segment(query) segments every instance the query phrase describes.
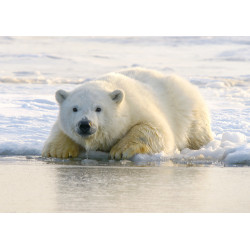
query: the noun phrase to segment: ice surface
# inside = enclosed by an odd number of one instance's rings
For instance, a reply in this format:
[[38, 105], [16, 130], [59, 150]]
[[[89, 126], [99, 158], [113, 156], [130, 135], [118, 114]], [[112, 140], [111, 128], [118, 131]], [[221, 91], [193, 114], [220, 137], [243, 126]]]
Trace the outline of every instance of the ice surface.
[[[139, 66], [151, 68], [167, 73], [174, 72], [187, 78], [194, 84], [198, 86], [206, 101], [211, 112], [212, 129], [214, 133], [214, 140], [199, 150], [185, 149], [170, 156], [160, 153], [152, 156], [146, 155], [136, 155], [132, 160], [138, 163], [150, 162], [173, 161], [182, 163], [205, 163], [210, 164], [216, 162], [229, 165], [239, 164], [250, 165], [250, 48], [250, 37], [129, 37], [78, 37], [70, 38], [60, 37], [46, 38], [14, 37], [10, 39], [0, 38], [0, 60], [1, 64], [0, 75], [0, 155], [40, 155], [44, 143], [57, 116], [58, 108], [54, 96], [55, 91], [62, 88], [68, 90], [74, 89], [76, 85], [106, 73], [132, 66]], [[107, 154], [93, 152], [81, 163], [86, 164], [94, 160], [108, 160]]]

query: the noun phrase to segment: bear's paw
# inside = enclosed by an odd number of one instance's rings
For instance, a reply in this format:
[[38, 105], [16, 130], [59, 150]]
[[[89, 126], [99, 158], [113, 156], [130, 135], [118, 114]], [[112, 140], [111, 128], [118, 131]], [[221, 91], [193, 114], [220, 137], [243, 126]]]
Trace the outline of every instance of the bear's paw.
[[77, 157], [79, 154], [80, 148], [78, 144], [77, 144], [65, 135], [57, 137], [55, 140], [46, 144], [43, 149], [42, 154], [43, 157], [64, 158]]
[[122, 140], [115, 145], [114, 145], [110, 152], [111, 158], [114, 159], [118, 160], [125, 159], [129, 159], [133, 157], [134, 155], [139, 154], [146, 154], [151, 152], [150, 148], [148, 145], [140, 143], [134, 142], [123, 143], [125, 142]]

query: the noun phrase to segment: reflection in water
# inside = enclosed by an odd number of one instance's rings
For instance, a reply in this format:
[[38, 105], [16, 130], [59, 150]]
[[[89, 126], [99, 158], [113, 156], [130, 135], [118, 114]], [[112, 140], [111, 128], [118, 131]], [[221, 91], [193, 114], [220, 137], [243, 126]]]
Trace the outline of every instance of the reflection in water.
[[0, 159], [0, 181], [1, 185], [0, 196], [0, 212], [7, 212], [250, 212], [250, 168], [225, 168], [209, 166], [179, 166], [168, 163], [152, 166], [136, 166], [130, 163], [128, 165], [103, 163], [99, 165], [87, 166], [77, 165], [50, 164], [34, 160], [20, 160], [16, 161], [5, 159]]
[[[70, 168], [56, 168], [58, 183], [57, 197], [59, 202], [67, 200], [68, 202], [59, 206], [63, 211], [77, 211], [100, 212], [159, 212], [170, 211], [177, 212], [182, 210], [184, 204], [188, 204], [189, 208], [195, 207], [199, 209], [200, 200], [195, 198], [196, 191], [192, 191], [195, 187], [200, 188], [201, 182], [199, 179], [199, 171], [195, 168], [189, 173], [182, 168], [168, 167], [102, 167], [95, 167]], [[204, 174], [201, 178], [205, 178]]]

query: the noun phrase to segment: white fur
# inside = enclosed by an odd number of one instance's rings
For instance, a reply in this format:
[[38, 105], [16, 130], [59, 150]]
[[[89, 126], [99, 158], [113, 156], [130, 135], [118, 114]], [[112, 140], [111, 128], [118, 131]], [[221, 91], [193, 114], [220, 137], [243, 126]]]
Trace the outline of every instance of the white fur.
[[[176, 148], [181, 149], [188, 147], [196, 149], [209, 142], [212, 138], [210, 124], [209, 115], [204, 102], [197, 88], [185, 80], [175, 75], [166, 76], [156, 71], [139, 68], [133, 68], [114, 73], [108, 74], [96, 80], [85, 83], [71, 92], [59, 91], [56, 96], [60, 106], [60, 111], [58, 120], [54, 126], [50, 136], [45, 145], [47, 145], [56, 138], [57, 131], [61, 131], [86, 150], [93, 150], [110, 151], [113, 146], [128, 133], [130, 129], [139, 124], [147, 124], [161, 136], [161, 142], [155, 151], [164, 151], [171, 154]], [[85, 117], [92, 122], [97, 129], [97, 132], [87, 138], [81, 137], [76, 131], [78, 122]], [[102, 107], [102, 112], [95, 112], [96, 107]], [[73, 107], [77, 107], [79, 112], [72, 112]], [[149, 132], [152, 137], [154, 133]], [[151, 138], [153, 143], [154, 138]]]

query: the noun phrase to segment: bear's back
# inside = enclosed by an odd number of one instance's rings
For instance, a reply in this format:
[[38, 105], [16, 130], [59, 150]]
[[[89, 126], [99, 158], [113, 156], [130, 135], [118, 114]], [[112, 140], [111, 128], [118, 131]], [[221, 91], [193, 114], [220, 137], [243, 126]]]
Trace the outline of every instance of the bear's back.
[[[185, 139], [183, 139], [188, 137], [186, 129], [193, 125], [190, 124], [194, 119], [193, 115], [196, 113], [203, 114], [203, 123], [208, 124], [210, 123], [207, 109], [203, 99], [197, 87], [193, 85], [188, 81], [174, 74], [165, 75], [157, 71], [140, 68], [133, 68], [120, 71], [119, 73], [127, 77], [136, 80], [147, 92], [151, 91], [152, 98], [149, 102], [146, 97], [145, 100], [149, 105], [153, 101], [158, 108], [164, 115], [175, 135], [177, 145], [180, 149], [185, 143]], [[208, 133], [208, 142], [211, 138], [210, 133]], [[206, 128], [206, 132], [211, 130]]]

